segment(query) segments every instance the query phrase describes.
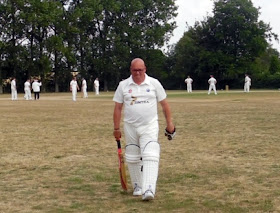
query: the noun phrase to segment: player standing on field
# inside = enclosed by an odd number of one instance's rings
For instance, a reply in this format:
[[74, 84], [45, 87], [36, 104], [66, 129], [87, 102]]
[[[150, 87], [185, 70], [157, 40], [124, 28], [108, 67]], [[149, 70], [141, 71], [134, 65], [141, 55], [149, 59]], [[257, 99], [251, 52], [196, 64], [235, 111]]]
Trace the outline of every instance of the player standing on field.
[[12, 78], [11, 85], [11, 99], [13, 100], [17, 100], [17, 89], [16, 82], [16, 78]]
[[115, 105], [113, 118], [114, 120], [114, 135], [116, 139], [121, 138], [120, 124], [123, 105], [124, 105], [124, 131], [126, 142], [126, 147], [125, 156], [129, 171], [132, 185], [133, 185], [133, 195], [138, 196], [142, 195], [142, 200], [150, 200], [154, 198], [156, 190], [156, 186], [158, 175], [160, 152], [160, 145], [158, 141], [158, 134], [159, 130], [157, 106], [157, 101], [161, 104], [166, 121], [166, 130], [174, 135], [169, 139], [171, 140], [175, 134], [175, 128], [171, 118], [171, 111], [168, 103], [166, 99], [167, 96], [164, 89], [161, 84], [157, 79], [151, 77], [146, 74], [146, 67], [144, 62], [141, 58], [137, 58], [132, 60], [130, 69], [131, 75], [129, 78], [120, 82], [114, 96]]
[[99, 85], [99, 80], [97, 77], [94, 82], [95, 94], [98, 95], [99, 95], [99, 89], [100, 83]]
[[87, 83], [85, 79], [83, 77], [82, 82], [82, 86], [83, 98], [88, 98], [87, 89]]
[[72, 100], [75, 101], [76, 101], [77, 91], [78, 89], [79, 91], [79, 87], [77, 82], [76, 77], [73, 77], [72, 81], [70, 83], [70, 91], [72, 91]]
[[211, 76], [210, 74], [210, 79], [208, 81], [209, 85], [208, 96], [211, 92], [211, 90], [213, 90], [215, 94], [216, 95], [217, 95], [216, 86], [217, 81], [212, 74]]
[[42, 85], [42, 83], [40, 82], [38, 82], [38, 78], [35, 78], [34, 82], [32, 84], [32, 89], [34, 93], [34, 100], [39, 100], [40, 96], [40, 88]]
[[28, 78], [27, 80], [24, 84], [24, 89], [25, 93], [24, 98], [27, 100], [31, 100], [32, 99], [31, 96], [31, 86], [30, 81]]
[[189, 75], [185, 80], [185, 82], [187, 85], [187, 91], [188, 93], [192, 93], [192, 84], [193, 80], [192, 77], [191, 79]]
[[245, 79], [244, 88], [244, 92], [245, 92], [249, 93], [251, 84], [251, 79], [246, 73], [245, 75]]

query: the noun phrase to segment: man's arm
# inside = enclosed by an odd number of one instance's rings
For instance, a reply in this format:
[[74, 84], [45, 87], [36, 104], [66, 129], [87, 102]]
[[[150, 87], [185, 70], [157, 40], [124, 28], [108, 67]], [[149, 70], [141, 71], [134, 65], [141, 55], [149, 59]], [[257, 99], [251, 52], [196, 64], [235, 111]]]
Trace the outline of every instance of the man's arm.
[[123, 104], [121, 103], [119, 103], [115, 102], [114, 114], [113, 115], [114, 126], [114, 130], [113, 134], [116, 139], [120, 139], [121, 137], [120, 125], [121, 121], [121, 117]]
[[163, 111], [166, 121], [166, 130], [172, 133], [173, 131], [174, 133], [175, 128], [174, 123], [173, 125], [171, 114], [171, 110], [169, 105], [166, 99], [165, 99], [160, 102], [160, 103], [162, 107]]

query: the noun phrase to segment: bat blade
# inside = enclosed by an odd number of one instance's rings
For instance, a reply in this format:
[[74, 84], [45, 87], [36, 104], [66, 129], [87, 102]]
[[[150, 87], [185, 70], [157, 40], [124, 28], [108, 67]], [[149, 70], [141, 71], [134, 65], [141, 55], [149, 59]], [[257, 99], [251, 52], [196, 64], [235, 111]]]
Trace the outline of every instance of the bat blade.
[[122, 188], [125, 191], [127, 191], [128, 187], [127, 186], [127, 182], [126, 171], [124, 157], [122, 152], [120, 140], [117, 140], [118, 150], [118, 154], [119, 166], [120, 180]]

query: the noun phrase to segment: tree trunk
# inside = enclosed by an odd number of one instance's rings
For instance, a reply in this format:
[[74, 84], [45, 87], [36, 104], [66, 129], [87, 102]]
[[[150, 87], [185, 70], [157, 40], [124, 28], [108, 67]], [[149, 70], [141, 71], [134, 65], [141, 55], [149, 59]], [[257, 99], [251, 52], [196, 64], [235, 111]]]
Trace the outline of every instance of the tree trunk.
[[59, 85], [56, 81], [55, 84], [55, 92], [59, 92]]
[[3, 83], [2, 78], [2, 70], [0, 70], [0, 94], [3, 94], [3, 88], [2, 81]]
[[104, 81], [104, 91], [108, 91], [108, 83], [106, 79]]

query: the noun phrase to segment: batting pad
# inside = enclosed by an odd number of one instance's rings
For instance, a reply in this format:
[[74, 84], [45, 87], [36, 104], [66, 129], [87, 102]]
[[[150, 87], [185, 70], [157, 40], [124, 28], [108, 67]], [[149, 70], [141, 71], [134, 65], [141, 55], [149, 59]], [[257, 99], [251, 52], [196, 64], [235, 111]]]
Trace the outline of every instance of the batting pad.
[[147, 191], [151, 191], [154, 195], [156, 191], [156, 186], [158, 175], [159, 166], [160, 152], [160, 146], [158, 142], [154, 142], [152, 141], [148, 143], [147, 144], [143, 151], [142, 158], [143, 156], [143, 177], [142, 190], [142, 194], [143, 194]]
[[156, 191], [156, 185], [158, 176], [159, 162], [157, 161], [143, 161], [143, 177], [142, 190], [142, 194], [143, 194], [147, 191], [151, 191], [154, 195]]
[[160, 146], [158, 142], [154, 141], [151, 141], [147, 143], [143, 150], [142, 156], [142, 160], [145, 161], [155, 161], [159, 162], [160, 156]]
[[132, 186], [135, 190], [136, 187], [138, 187], [142, 188], [142, 173], [141, 169], [142, 167], [142, 163], [140, 154], [135, 154], [139, 152], [140, 152], [140, 148], [137, 146], [131, 145], [133, 146], [127, 146], [125, 155], [126, 161], [130, 175]]

